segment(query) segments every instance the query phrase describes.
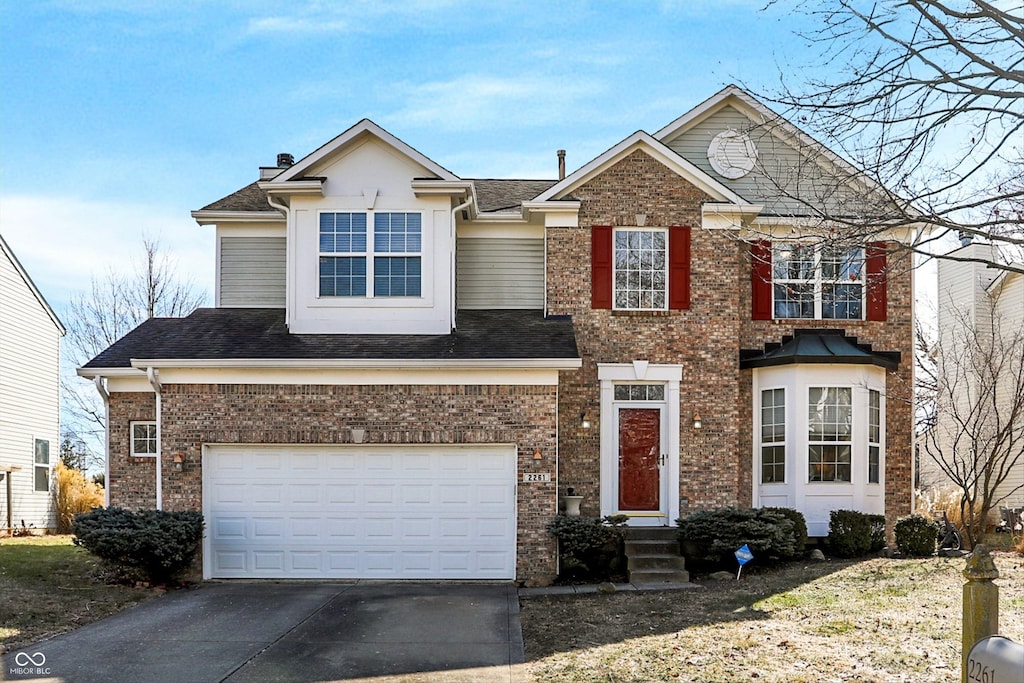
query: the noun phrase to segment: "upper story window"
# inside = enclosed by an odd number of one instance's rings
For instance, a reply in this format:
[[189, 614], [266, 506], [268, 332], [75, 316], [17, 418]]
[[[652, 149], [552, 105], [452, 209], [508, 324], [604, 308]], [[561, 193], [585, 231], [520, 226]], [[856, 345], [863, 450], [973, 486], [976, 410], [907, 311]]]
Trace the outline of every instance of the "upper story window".
[[624, 228], [614, 230], [614, 308], [638, 310], [665, 310], [667, 306], [667, 287], [668, 283], [667, 260], [667, 250], [668, 246], [667, 231], [655, 229]]
[[834, 245], [809, 245], [791, 242], [756, 241], [751, 246], [752, 320], [791, 319], [827, 319], [885, 321], [887, 317], [887, 255], [889, 244], [882, 242], [871, 243], [864, 247], [841, 247]]
[[[422, 290], [422, 218], [420, 213], [394, 212], [325, 212], [320, 214], [319, 239], [319, 296], [324, 297], [420, 297]], [[372, 222], [373, 230], [367, 230]]]
[[816, 246], [777, 242], [773, 247], [772, 259], [773, 309], [775, 318], [849, 319], [859, 320], [864, 318], [864, 249], [820, 245]]

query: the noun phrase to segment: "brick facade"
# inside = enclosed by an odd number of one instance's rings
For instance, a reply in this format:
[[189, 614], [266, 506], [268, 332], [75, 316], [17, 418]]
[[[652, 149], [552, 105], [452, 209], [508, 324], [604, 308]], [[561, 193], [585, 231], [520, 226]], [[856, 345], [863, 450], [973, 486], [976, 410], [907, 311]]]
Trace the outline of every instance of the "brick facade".
[[[560, 494], [570, 485], [584, 496], [583, 515], [599, 515], [600, 456], [598, 363], [627, 363], [638, 360], [683, 366], [680, 400], [680, 512], [752, 503], [752, 371], [739, 369], [739, 351], [778, 341], [798, 327], [842, 328], [881, 351], [904, 351], [899, 369], [887, 375], [886, 512], [890, 527], [898, 516], [909, 514], [912, 493], [911, 458], [912, 312], [911, 269], [889, 257], [888, 321], [752, 321], [750, 248], [731, 231], [701, 230], [701, 204], [711, 198], [642, 151], [636, 151], [572, 193], [581, 203], [578, 228], [547, 228], [547, 298], [549, 315], [571, 315], [583, 364], [581, 370], [561, 373], [559, 412], [561, 422], [559, 472]], [[692, 226], [690, 309], [652, 312], [612, 311], [591, 308], [591, 226], [636, 227], [638, 214], [644, 214], [649, 227]], [[591, 430], [582, 430], [580, 416], [585, 410], [591, 418]], [[694, 413], [701, 415], [703, 429], [693, 429]]]
[[[254, 444], [351, 444], [350, 427], [366, 428], [365, 444], [463, 444], [514, 443], [519, 449], [517, 479], [522, 480], [521, 472], [553, 471], [555, 461], [557, 388], [552, 386], [461, 386], [187, 385], [165, 384], [162, 391], [163, 493], [164, 510], [202, 510], [202, 445], [207, 443]], [[116, 393], [111, 395], [111, 504], [134, 508], [154, 507], [154, 460], [129, 457], [127, 419], [153, 419], [155, 408], [153, 394]], [[556, 512], [555, 483], [518, 484], [518, 521], [517, 578], [530, 583], [547, 583], [556, 574], [554, 544], [545, 527]], [[181, 471], [174, 469], [174, 456], [184, 455], [185, 465]], [[542, 462], [534, 461], [534, 449], [541, 449]]]

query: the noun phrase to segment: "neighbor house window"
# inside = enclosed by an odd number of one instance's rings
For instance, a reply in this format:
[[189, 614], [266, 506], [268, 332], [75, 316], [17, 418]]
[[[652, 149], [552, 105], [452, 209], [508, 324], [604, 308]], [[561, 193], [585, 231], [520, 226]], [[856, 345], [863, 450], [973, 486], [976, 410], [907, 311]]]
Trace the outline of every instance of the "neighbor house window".
[[881, 393], [876, 390], [869, 390], [868, 417], [868, 483], [875, 484], [880, 483], [881, 456]]
[[[394, 212], [324, 212], [319, 215], [319, 296], [324, 297], [420, 297], [422, 290], [422, 218], [420, 213]], [[373, 231], [367, 230], [372, 222]]]
[[38, 492], [45, 492], [50, 490], [50, 477], [49, 441], [40, 439], [34, 439], [34, 490]]
[[772, 246], [772, 273], [773, 309], [775, 318], [840, 319], [862, 320], [864, 316], [864, 250], [858, 247], [850, 248], [827, 245], [808, 245], [789, 243], [777, 243]]
[[157, 427], [155, 422], [132, 422], [130, 425], [131, 437], [131, 456], [152, 457], [157, 454]]
[[624, 228], [614, 230], [614, 308], [640, 310], [667, 310], [668, 266], [668, 231], [661, 229]]
[[761, 391], [761, 483], [785, 483], [785, 469], [786, 441], [785, 428], [786, 419], [785, 412], [785, 390], [780, 388]]
[[852, 389], [848, 387], [810, 387], [809, 392], [808, 431], [808, 480], [812, 482], [851, 482], [852, 444]]

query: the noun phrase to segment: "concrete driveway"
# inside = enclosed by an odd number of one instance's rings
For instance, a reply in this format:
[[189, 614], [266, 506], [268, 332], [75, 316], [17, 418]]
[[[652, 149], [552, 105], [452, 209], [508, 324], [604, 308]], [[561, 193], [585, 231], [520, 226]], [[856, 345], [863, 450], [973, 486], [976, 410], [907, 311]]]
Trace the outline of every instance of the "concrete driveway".
[[301, 682], [327, 681], [521, 683], [526, 680], [517, 591], [512, 584], [390, 583], [229, 582], [207, 584], [198, 589], [174, 592], [72, 632], [5, 654], [0, 680], [118, 683]]

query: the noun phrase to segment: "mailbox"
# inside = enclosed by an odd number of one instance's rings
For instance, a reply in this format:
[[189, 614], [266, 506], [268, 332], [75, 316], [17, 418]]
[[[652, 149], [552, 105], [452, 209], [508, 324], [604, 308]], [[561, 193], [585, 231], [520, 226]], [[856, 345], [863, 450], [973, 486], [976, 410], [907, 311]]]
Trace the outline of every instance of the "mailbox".
[[1019, 683], [1024, 680], [1024, 646], [1002, 636], [991, 636], [979, 640], [971, 649], [968, 655], [966, 677], [967, 683]]

